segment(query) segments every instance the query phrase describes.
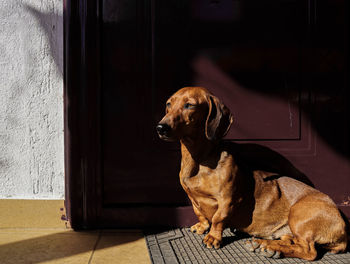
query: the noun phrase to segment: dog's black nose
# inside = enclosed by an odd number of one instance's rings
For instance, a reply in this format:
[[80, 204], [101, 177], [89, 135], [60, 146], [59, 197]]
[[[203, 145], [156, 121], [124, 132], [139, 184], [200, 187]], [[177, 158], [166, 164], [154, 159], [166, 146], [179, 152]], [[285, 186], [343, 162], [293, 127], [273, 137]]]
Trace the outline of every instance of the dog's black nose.
[[165, 124], [158, 124], [156, 127], [156, 129], [159, 135], [164, 136], [168, 134], [168, 133], [171, 129], [169, 125]]

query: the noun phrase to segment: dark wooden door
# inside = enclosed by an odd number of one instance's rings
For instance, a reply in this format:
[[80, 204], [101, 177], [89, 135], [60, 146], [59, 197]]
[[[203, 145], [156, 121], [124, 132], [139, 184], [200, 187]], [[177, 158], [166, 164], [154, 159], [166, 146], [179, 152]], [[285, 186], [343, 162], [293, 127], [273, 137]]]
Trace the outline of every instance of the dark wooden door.
[[[159, 141], [154, 128], [164, 113], [164, 103], [171, 94], [183, 86], [204, 86], [224, 101], [235, 117], [235, 122], [226, 138], [241, 143], [255, 143], [271, 148], [290, 160], [296, 168], [307, 175], [317, 188], [330, 195], [349, 217], [350, 193], [349, 128], [346, 117], [349, 112], [348, 71], [348, 14], [346, 1], [250, 0], [172, 0], [168, 1], [154, 0], [113, 0], [95, 1], [90, 0], [73, 6], [68, 0], [65, 7], [66, 21], [80, 21], [80, 28], [71, 23], [66, 23], [66, 97], [72, 108], [67, 110], [66, 120], [67, 172], [67, 194], [74, 226], [109, 226], [190, 225], [194, 220], [190, 204], [178, 181], [180, 161], [179, 144]], [[77, 59], [74, 52], [79, 46], [84, 48]], [[79, 121], [79, 125], [68, 127], [73, 120]], [[71, 77], [75, 68], [79, 69], [78, 76]], [[80, 87], [74, 93], [72, 82]], [[74, 32], [79, 34], [79, 44], [74, 37]], [[76, 193], [72, 185], [81, 191]], [[71, 211], [78, 207], [78, 213]]]

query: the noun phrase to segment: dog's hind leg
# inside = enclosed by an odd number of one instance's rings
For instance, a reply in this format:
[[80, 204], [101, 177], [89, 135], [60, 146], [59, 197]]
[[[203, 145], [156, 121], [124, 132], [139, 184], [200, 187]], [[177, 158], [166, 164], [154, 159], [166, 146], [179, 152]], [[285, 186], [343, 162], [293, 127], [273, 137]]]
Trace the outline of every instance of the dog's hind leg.
[[273, 240], [257, 239], [253, 239], [251, 243], [255, 245], [255, 252], [260, 253], [267, 257], [271, 257], [275, 258], [280, 257], [280, 254], [286, 257], [299, 258], [307, 260], [314, 260], [317, 256], [317, 252], [315, 248], [315, 243], [312, 241], [309, 242], [303, 239], [299, 239], [295, 238], [291, 239], [282, 239], [280, 240]]
[[292, 206], [289, 214], [288, 223], [293, 236], [278, 240], [256, 240], [254, 245], [259, 244], [260, 250], [263, 254], [268, 251], [270, 253], [275, 251], [279, 251], [286, 257], [295, 257], [307, 260], [314, 260], [317, 256], [317, 252], [315, 248], [315, 243], [335, 253], [337, 252], [344, 251], [346, 244], [346, 236], [345, 223], [335, 205], [328, 197], [320, 193], [314, 193], [306, 196], [301, 199]]

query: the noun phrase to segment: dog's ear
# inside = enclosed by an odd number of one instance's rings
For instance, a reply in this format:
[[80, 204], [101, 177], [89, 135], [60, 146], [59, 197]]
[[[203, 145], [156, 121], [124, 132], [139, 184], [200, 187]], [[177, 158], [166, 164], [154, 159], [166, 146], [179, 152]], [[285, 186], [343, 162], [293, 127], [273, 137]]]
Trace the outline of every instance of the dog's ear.
[[205, 133], [206, 137], [210, 140], [214, 140], [222, 138], [226, 135], [230, 128], [233, 121], [233, 117], [228, 108], [224, 104], [220, 102], [218, 98], [210, 94], [207, 99], [208, 103], [209, 109], [205, 125]]

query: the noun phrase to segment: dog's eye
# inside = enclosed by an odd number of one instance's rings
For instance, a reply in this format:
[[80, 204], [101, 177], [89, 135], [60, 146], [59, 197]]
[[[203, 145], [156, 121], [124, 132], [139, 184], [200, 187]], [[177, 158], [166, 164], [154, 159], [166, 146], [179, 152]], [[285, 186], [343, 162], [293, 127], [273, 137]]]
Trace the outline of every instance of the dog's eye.
[[184, 106], [185, 109], [192, 109], [196, 106], [194, 104], [186, 103]]
[[171, 104], [172, 103], [167, 102], [169, 103], [166, 103], [166, 107], [169, 108], [170, 108]]

